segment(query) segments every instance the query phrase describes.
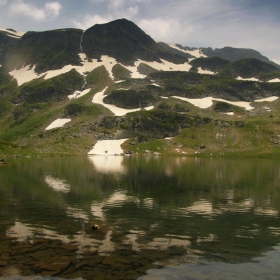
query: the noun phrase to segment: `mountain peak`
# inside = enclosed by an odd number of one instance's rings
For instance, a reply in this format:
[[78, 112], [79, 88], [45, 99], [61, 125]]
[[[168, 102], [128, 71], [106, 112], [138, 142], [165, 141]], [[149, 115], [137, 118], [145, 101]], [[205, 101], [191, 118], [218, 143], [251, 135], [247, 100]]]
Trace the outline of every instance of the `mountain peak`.
[[156, 42], [135, 24], [127, 19], [120, 19], [104, 24], [98, 24], [93, 26], [87, 30], [85, 32], [83, 40], [84, 51], [89, 58], [94, 59], [92, 58], [99, 59], [103, 55], [107, 55], [115, 57], [119, 61], [125, 64], [132, 64], [138, 58], [149, 61], [154, 60], [159, 61], [159, 59], [155, 53], [153, 53], [153, 49], [157, 46]]

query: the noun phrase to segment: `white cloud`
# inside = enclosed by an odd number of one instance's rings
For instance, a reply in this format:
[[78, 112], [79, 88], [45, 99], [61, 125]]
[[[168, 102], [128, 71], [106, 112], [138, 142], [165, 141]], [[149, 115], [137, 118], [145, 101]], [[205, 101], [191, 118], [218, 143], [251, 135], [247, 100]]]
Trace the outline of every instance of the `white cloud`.
[[58, 16], [62, 7], [60, 3], [56, 2], [47, 2], [45, 6], [46, 12], [48, 12], [52, 15], [56, 17]]
[[141, 20], [138, 22], [138, 26], [142, 29], [155, 40], [158, 41], [171, 42], [175, 42], [176, 44], [176, 41], [179, 36], [184, 37], [185, 37], [193, 32], [194, 28], [192, 25], [185, 26], [185, 25], [180, 22], [180, 21], [174, 18], [156, 18], [154, 19], [145, 19]]
[[25, 3], [23, 0], [16, 0], [11, 3], [10, 8], [11, 13], [21, 15], [32, 18], [33, 19], [37, 21], [42, 21], [46, 20], [50, 18], [57, 17], [59, 14], [60, 10], [62, 7], [60, 3], [58, 2], [47, 2], [44, 7], [45, 8], [39, 8], [32, 4]]
[[0, 0], [0, 6], [3, 6], [7, 4], [7, 0]]
[[106, 23], [113, 20], [110, 16], [104, 17], [97, 15], [90, 16], [88, 14], [87, 17], [86, 15], [82, 21], [73, 21], [73, 23], [75, 26], [76, 27], [84, 30], [87, 29], [92, 26], [96, 24], [101, 24]]

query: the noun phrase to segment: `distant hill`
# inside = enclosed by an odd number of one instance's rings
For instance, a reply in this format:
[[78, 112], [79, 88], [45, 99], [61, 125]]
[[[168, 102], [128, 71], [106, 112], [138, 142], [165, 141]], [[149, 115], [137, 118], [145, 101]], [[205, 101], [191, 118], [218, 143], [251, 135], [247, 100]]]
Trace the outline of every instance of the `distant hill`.
[[199, 68], [199, 67], [204, 70], [209, 70], [215, 72], [215, 73], [221, 71], [231, 63], [229, 60], [226, 60], [219, 57], [209, 57], [205, 58], [197, 58], [189, 62], [193, 67], [195, 69]]
[[244, 58], [246, 59], [241, 59], [233, 62], [223, 69], [220, 73], [221, 76], [225, 76], [233, 78], [241, 77], [244, 78], [249, 78], [254, 77], [263, 80], [267, 80], [276, 78], [280, 78], [280, 72], [277, 67], [274, 66], [268, 63], [252, 58]]
[[270, 60], [266, 57], [261, 54], [257, 51], [252, 49], [240, 48], [227, 47], [221, 48], [217, 48], [213, 49], [209, 47], [210, 48], [200, 48], [203, 54], [210, 57], [214, 56], [218, 56], [224, 59], [229, 60], [233, 60], [233, 61], [242, 59], [247, 58], [254, 58], [267, 63], [271, 64], [280, 69], [280, 65], [277, 64]]
[[254, 58], [259, 60], [270, 64], [280, 69], [280, 65], [277, 64], [261, 54], [257, 51], [252, 49], [244, 48], [236, 48], [230, 47], [216, 48], [214, 49], [210, 47], [206, 48], [194, 48], [186, 46], [184, 48], [183, 46], [179, 44], [173, 45], [163, 43], [159, 43], [161, 46], [174, 52], [175, 53], [185, 57], [189, 55], [193, 52], [196, 51], [200, 52], [201, 55], [195, 57], [205, 56], [210, 57], [219, 57], [226, 60], [234, 61], [246, 58]]

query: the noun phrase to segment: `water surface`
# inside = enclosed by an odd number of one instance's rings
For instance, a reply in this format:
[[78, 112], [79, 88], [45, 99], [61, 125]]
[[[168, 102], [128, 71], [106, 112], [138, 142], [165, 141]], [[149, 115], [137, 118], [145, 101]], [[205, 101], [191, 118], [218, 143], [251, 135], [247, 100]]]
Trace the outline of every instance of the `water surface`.
[[[260, 159], [208, 159], [177, 157], [114, 157], [92, 156], [94, 157], [38, 158], [10, 159], [8, 165], [0, 167], [0, 279], [80, 279], [257, 279], [280, 279], [280, 223], [279, 219], [280, 197], [280, 162], [276, 160]], [[99, 225], [99, 230], [92, 230], [92, 225]]]

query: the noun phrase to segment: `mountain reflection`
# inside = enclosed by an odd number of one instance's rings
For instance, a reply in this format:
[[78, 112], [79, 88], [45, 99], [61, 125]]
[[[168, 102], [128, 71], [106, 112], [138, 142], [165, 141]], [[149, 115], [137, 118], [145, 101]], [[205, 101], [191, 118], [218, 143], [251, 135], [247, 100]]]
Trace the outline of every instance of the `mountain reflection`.
[[[50, 276], [57, 275], [68, 279], [75, 278], [90, 279], [105, 272], [130, 271], [131, 279], [135, 279], [150, 269], [190, 263], [198, 265], [202, 262], [247, 263], [273, 249], [280, 241], [279, 212], [280, 207], [279, 162], [268, 160], [235, 160], [146, 157], [111, 157], [95, 156], [86, 158], [20, 159], [10, 163], [4, 171], [0, 170], [1, 191], [0, 204], [0, 243], [5, 253], [2, 258], [13, 267], [23, 275], [32, 275], [44, 273]], [[54, 267], [57, 262], [65, 265], [47, 272], [42, 269], [48, 266]], [[97, 268], [90, 274], [87, 269], [93, 262]], [[99, 230], [92, 230], [92, 225], [97, 225]], [[20, 265], [16, 267], [14, 259]]]

